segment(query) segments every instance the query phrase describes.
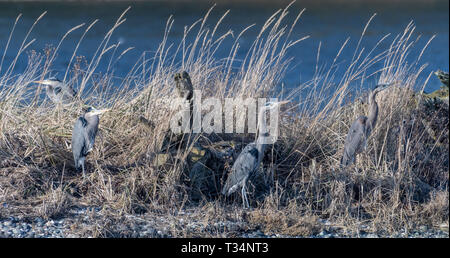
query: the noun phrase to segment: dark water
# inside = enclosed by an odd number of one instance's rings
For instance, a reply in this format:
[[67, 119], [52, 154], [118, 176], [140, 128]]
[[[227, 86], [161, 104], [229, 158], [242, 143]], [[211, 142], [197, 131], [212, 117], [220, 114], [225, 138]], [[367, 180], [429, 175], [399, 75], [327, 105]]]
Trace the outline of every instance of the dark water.
[[[296, 3], [291, 9], [287, 24], [291, 22], [302, 8], [308, 8], [293, 32], [292, 38], [299, 38], [310, 34], [310, 38], [298, 44], [288, 52], [288, 56], [293, 58], [289, 71], [283, 81], [287, 87], [293, 87], [312, 78], [315, 71], [318, 45], [322, 42], [320, 54], [319, 66], [330, 64], [348, 36], [351, 40], [339, 59], [344, 65], [350, 61], [364, 26], [374, 12], [378, 14], [372, 22], [362, 43], [363, 48], [371, 49], [385, 34], [392, 33], [387, 41], [379, 49], [386, 49], [395, 35], [402, 32], [409, 22], [413, 20], [416, 27], [414, 36], [423, 35], [409, 55], [412, 60], [417, 57], [428, 40], [433, 35], [437, 35], [422, 56], [422, 62], [429, 64], [418, 80], [424, 81], [430, 72], [440, 69], [449, 71], [449, 11], [448, 0], [430, 3], [368, 4], [361, 0], [360, 4], [309, 4]], [[57, 45], [62, 36], [71, 28], [82, 23], [90, 23], [96, 19], [101, 19], [86, 36], [77, 53], [86, 57], [88, 62], [106, 33], [111, 27], [119, 16], [129, 5], [133, 8], [126, 14], [127, 21], [117, 29], [112, 38], [111, 43], [121, 41], [120, 51], [131, 47], [135, 48], [123, 57], [115, 68], [115, 76], [125, 76], [144, 51], [155, 52], [162, 38], [167, 19], [170, 15], [174, 15], [175, 21], [169, 40], [178, 43], [183, 35], [184, 26], [189, 25], [201, 18], [212, 5], [212, 2], [194, 3], [168, 1], [170, 2], [122, 3], [0, 3], [0, 50], [2, 54], [15, 19], [20, 12], [23, 16], [17, 27], [5, 60], [4, 67], [12, 61], [27, 31], [39, 15], [45, 11], [49, 11], [35, 28], [29, 37], [37, 39], [30, 48], [42, 52], [46, 45]], [[256, 23], [256, 27], [248, 31], [240, 41], [241, 48], [237, 58], [243, 58], [267, 18], [280, 8], [284, 7], [286, 3], [236, 3], [228, 4], [219, 2], [211, 14], [207, 24], [212, 28], [224, 12], [230, 8], [230, 13], [219, 28], [218, 35], [231, 28], [237, 34], [246, 26]], [[69, 35], [60, 48], [58, 56], [51, 69], [63, 76], [76, 44], [85, 29], [80, 29]], [[25, 53], [19, 60], [15, 73], [23, 71], [27, 64], [27, 57]], [[439, 88], [440, 82], [432, 76], [425, 91], [431, 91]], [[229, 48], [225, 45], [217, 53], [218, 58], [229, 56]], [[100, 64], [95, 72], [105, 72], [108, 62]], [[373, 82], [377, 79], [376, 75], [368, 80]], [[231, 39], [224, 44], [232, 44]]]

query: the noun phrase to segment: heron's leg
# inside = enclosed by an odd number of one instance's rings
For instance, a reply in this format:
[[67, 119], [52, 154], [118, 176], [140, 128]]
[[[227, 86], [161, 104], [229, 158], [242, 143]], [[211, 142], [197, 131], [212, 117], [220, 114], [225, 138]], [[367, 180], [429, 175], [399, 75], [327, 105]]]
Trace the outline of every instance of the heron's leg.
[[244, 182], [243, 191], [243, 196], [245, 200], [245, 207], [248, 208], [249, 208], [249, 204], [247, 195], [245, 187], [246, 186]]
[[245, 197], [246, 203], [246, 207], [249, 208], [249, 203], [247, 193], [245, 189]]
[[241, 191], [241, 196], [243, 204], [244, 209], [245, 207], [245, 197], [244, 193], [245, 189], [244, 190], [245, 186], [246, 185], [243, 185]]
[[81, 162], [83, 176], [83, 180], [86, 178], [85, 173], [85, 171], [84, 162]]
[[61, 117], [61, 108], [62, 110], [61, 105], [59, 102], [56, 106], [57, 106], [56, 111], [57, 109], [57, 120], [59, 121]]
[[270, 181], [271, 179], [270, 184], [273, 184], [274, 180], [274, 167], [271, 167], [270, 174]]

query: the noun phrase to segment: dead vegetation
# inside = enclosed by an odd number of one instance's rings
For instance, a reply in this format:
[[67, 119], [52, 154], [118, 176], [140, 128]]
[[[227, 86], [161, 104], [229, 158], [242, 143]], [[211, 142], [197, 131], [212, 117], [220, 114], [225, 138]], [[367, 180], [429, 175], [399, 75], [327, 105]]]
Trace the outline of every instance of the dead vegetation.
[[[215, 32], [221, 21], [212, 30], [205, 25], [209, 13], [187, 30], [173, 57], [169, 53], [166, 39], [174, 20], [170, 18], [167, 23], [167, 32], [153, 59], [147, 59], [144, 55], [120, 83], [113, 81], [113, 74], [96, 74], [95, 69], [105, 53], [118, 47], [107, 42], [115, 28], [124, 21], [122, 15], [99, 47], [99, 51], [88, 64], [85, 58], [73, 56], [86, 62], [77, 62], [68, 67], [66, 80], [79, 90], [80, 99], [68, 105], [55, 106], [44, 97], [45, 89], [29, 87], [30, 82], [49, 73], [56, 48], [42, 55], [32, 51], [27, 70], [22, 74], [13, 74], [14, 63], [0, 71], [0, 201], [13, 208], [2, 210], [1, 217], [19, 213], [29, 217], [40, 216], [46, 218], [65, 216], [66, 210], [76, 206], [97, 206], [110, 213], [103, 224], [77, 230], [86, 236], [119, 237], [133, 231], [114, 227], [124, 214], [144, 213], [176, 219], [185, 208], [191, 210], [190, 219], [197, 219], [208, 225], [227, 220], [245, 222], [239, 230], [259, 229], [291, 236], [308, 236], [321, 230], [317, 219], [326, 219], [338, 227], [357, 232], [361, 223], [368, 223], [374, 232], [395, 232], [403, 228], [412, 229], [423, 224], [433, 227], [448, 222], [448, 105], [438, 100], [428, 100], [412, 90], [425, 86], [416, 79], [424, 67], [417, 61], [411, 65], [403, 59], [413, 45], [411, 37], [414, 28], [410, 23], [403, 33], [393, 39], [389, 48], [375, 55], [357, 47], [355, 56], [338, 86], [332, 82], [334, 62], [329, 72], [321, 73], [289, 95], [293, 104], [281, 113], [279, 141], [267, 150], [261, 170], [249, 181], [249, 196], [251, 211], [240, 211], [240, 197], [227, 200], [219, 194], [233, 160], [245, 144], [254, 139], [254, 135], [198, 135], [189, 145], [174, 152], [159, 153], [159, 148], [165, 136], [172, 111], [157, 101], [171, 96], [174, 90], [173, 73], [188, 70], [195, 88], [201, 90], [204, 97], [272, 97], [289, 62], [286, 52], [290, 47], [304, 39], [291, 40], [291, 28], [296, 24], [283, 24], [288, 8], [270, 17], [243, 62], [235, 62], [235, 53], [239, 47], [236, 37], [226, 62], [215, 60], [214, 51], [231, 32], [217, 36]], [[367, 112], [366, 104], [349, 96], [355, 84], [366, 81], [365, 70], [376, 63], [386, 64], [378, 75], [379, 82], [400, 81], [401, 86], [379, 99], [380, 115], [377, 126], [369, 139], [367, 152], [360, 154], [357, 164], [344, 170], [339, 167], [339, 161], [348, 127], [356, 117]], [[100, 127], [94, 150], [87, 158], [88, 179], [84, 182], [79, 172], [75, 171], [70, 146], [72, 126], [85, 103], [112, 109], [100, 118]], [[171, 230], [173, 236], [233, 236], [233, 230], [212, 228], [209, 232], [197, 232], [174, 226]], [[199, 31], [193, 40], [186, 40], [194, 28]], [[18, 55], [22, 54], [28, 46], [26, 37]], [[176, 55], [182, 55], [182, 64], [174, 65]], [[301, 97], [300, 91], [311, 89], [306, 97]]]

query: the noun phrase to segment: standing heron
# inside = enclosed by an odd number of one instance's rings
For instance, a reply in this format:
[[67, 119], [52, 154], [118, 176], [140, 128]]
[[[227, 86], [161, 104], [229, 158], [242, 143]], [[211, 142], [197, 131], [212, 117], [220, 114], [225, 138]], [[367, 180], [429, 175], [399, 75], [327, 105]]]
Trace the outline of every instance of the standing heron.
[[241, 186], [241, 191], [243, 206], [248, 208], [249, 204], [246, 191], [246, 183], [251, 173], [258, 171], [263, 158], [266, 146], [261, 139], [262, 135], [266, 134], [267, 128], [265, 116], [265, 112], [273, 109], [279, 106], [279, 105], [288, 103], [290, 101], [284, 101], [280, 102], [267, 102], [260, 110], [258, 116], [258, 135], [257, 140], [247, 145], [238, 156], [232, 167], [232, 171], [228, 177], [222, 190], [222, 194], [228, 196], [235, 192]]
[[395, 83], [388, 84], [380, 84], [376, 86], [370, 93], [368, 97], [369, 103], [369, 113], [368, 117], [364, 116], [358, 117], [352, 124], [348, 132], [345, 143], [344, 147], [344, 151], [343, 155], [341, 159], [341, 165], [345, 167], [352, 164], [356, 161], [356, 155], [360, 153], [366, 149], [367, 145], [367, 139], [371, 133], [376, 124], [378, 115], [378, 105], [376, 101], [376, 96], [379, 92], [384, 90], [390, 86]]
[[449, 74], [448, 72], [444, 72], [444, 71], [439, 70], [435, 72], [434, 73], [442, 83], [448, 87], [449, 87]]
[[98, 110], [92, 107], [86, 109], [85, 114], [78, 118], [74, 126], [72, 134], [72, 150], [76, 169], [78, 170], [81, 166], [83, 174], [83, 179], [85, 176], [85, 172], [84, 163], [85, 159], [89, 152], [93, 150], [95, 139], [98, 129], [99, 119], [99, 115], [109, 110], [106, 109]]
[[36, 83], [46, 85], [46, 92], [48, 97], [55, 103], [59, 103], [66, 102], [73, 99], [76, 95], [76, 93], [71, 86], [54, 77], [44, 80], [38, 81], [34, 81], [34, 83]]

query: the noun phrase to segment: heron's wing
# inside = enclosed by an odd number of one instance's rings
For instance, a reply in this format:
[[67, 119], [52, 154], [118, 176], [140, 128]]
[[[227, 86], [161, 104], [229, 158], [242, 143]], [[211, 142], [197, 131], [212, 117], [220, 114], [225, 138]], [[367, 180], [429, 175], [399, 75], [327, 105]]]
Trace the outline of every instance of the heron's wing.
[[[258, 158], [260, 154], [257, 149], [255, 143], [251, 143], [244, 148], [236, 160], [233, 165], [231, 174], [228, 177], [223, 190], [223, 194], [234, 192], [237, 188], [236, 186], [241, 182], [247, 178], [250, 174], [252, 172], [259, 166], [258, 162]], [[231, 191], [229, 190], [234, 187], [235, 188]]]
[[75, 162], [76, 167], [78, 167], [78, 160], [79, 158], [87, 155], [85, 132], [85, 128], [86, 122], [84, 118], [80, 117], [75, 123], [72, 133], [72, 150]]
[[75, 97], [76, 95], [76, 93], [72, 87], [68, 85], [66, 85], [66, 94], [70, 97]]
[[449, 86], [449, 73], [443, 72], [444, 71], [439, 71], [435, 73], [438, 77], [442, 83], [448, 86]]
[[364, 133], [364, 129], [363, 125], [359, 122], [359, 118], [353, 122], [353, 123], [348, 132], [344, 147], [344, 151], [343, 158], [342, 162], [346, 164], [343, 165], [347, 165], [348, 161], [353, 160], [354, 156], [363, 149], [365, 144], [366, 138]]
[[86, 143], [87, 147], [86, 147], [88, 152], [92, 150], [95, 142], [95, 138], [98, 130], [98, 126], [99, 122], [98, 116], [96, 116], [91, 118], [90, 118], [86, 125], [85, 130]]
[[71, 101], [76, 95], [75, 91], [68, 85], [62, 85], [60, 92], [61, 90], [60, 98], [61, 98], [65, 101]]

